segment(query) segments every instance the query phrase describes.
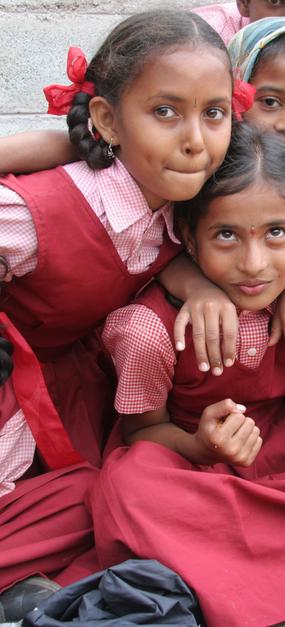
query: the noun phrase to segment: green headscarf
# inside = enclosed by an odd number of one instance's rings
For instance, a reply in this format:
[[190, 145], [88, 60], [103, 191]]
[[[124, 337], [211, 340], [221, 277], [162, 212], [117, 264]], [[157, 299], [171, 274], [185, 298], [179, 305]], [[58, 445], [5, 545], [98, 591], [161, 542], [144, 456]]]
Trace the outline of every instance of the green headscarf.
[[265, 18], [251, 23], [242, 29], [234, 36], [229, 45], [228, 48], [232, 63], [233, 68], [240, 68], [239, 78], [245, 82], [249, 82], [256, 61], [262, 49], [269, 43], [281, 35], [285, 34], [285, 17], [279, 17], [277, 18]]

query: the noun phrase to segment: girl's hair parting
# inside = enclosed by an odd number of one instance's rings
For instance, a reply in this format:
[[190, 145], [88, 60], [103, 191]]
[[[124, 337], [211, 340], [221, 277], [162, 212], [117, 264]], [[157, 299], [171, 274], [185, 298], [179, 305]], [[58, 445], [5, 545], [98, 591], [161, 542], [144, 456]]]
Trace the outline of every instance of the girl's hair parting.
[[[183, 45], [190, 43], [194, 48], [201, 45], [209, 46], [223, 52], [225, 56], [225, 63], [231, 73], [231, 66], [227, 50], [222, 40], [215, 30], [197, 15], [188, 11], [167, 10], [163, 9], [139, 13], [132, 16], [117, 25], [108, 36], [91, 61], [86, 72], [85, 81], [94, 82], [96, 95], [103, 97], [112, 105], [117, 105], [124, 91], [141, 73], [145, 64], [154, 57], [163, 53], [168, 50], [174, 50]], [[96, 138], [96, 128], [92, 127], [92, 134], [88, 126], [89, 114], [89, 103], [91, 96], [81, 92], [74, 97], [73, 105], [67, 118], [71, 142], [75, 145], [82, 159], [86, 160], [90, 168], [99, 169], [109, 167], [112, 162], [108, 156], [108, 146], [102, 138]]]
[[262, 130], [244, 123], [235, 124], [230, 145], [224, 161], [219, 168], [205, 184], [197, 196], [189, 201], [183, 201], [175, 203], [175, 215], [178, 221], [182, 220], [186, 221], [190, 229], [194, 232], [200, 218], [206, 215], [209, 203], [216, 198], [236, 194], [248, 188], [259, 180], [261, 185], [268, 184], [278, 191], [279, 195], [285, 198], [285, 182], [284, 178], [285, 166], [285, 141], [276, 133]]
[[260, 70], [261, 66], [269, 61], [271, 61], [280, 55], [285, 55], [285, 32], [278, 37], [270, 42], [261, 49], [256, 59], [256, 61], [253, 67], [249, 81], [251, 82], [255, 75], [258, 70]]
[[11, 343], [3, 337], [0, 337], [0, 386], [3, 385], [10, 375], [13, 369], [13, 364], [12, 357], [13, 347]]

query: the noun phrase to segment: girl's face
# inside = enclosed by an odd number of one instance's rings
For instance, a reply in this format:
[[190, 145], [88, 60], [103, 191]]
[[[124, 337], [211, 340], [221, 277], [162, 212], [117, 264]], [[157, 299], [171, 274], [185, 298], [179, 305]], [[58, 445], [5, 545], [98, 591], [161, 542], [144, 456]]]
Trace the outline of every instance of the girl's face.
[[239, 193], [229, 196], [219, 197], [210, 202], [206, 215], [199, 220], [194, 238], [189, 236], [189, 230], [185, 227], [186, 236], [190, 239], [197, 262], [207, 277], [223, 289], [236, 306], [244, 310], [258, 311], [272, 303], [285, 288], [285, 201], [274, 188], [257, 181], [253, 186]]
[[119, 105], [114, 109], [114, 121], [115, 143], [120, 145], [118, 156], [138, 184], [153, 211], [169, 200], [181, 200], [194, 197], [223, 160], [230, 140], [232, 83], [228, 62], [223, 52], [210, 47], [193, 49], [191, 44], [153, 59], [147, 64], [141, 74], [124, 93]]
[[244, 16], [249, 17], [251, 22], [267, 17], [277, 17], [285, 15], [285, 0], [237, 0], [237, 5], [241, 14]]
[[244, 114], [244, 119], [248, 122], [265, 129], [270, 129], [280, 133], [285, 133], [285, 55], [280, 55], [266, 61], [262, 61], [257, 68], [251, 81], [256, 89], [255, 102], [251, 109]]

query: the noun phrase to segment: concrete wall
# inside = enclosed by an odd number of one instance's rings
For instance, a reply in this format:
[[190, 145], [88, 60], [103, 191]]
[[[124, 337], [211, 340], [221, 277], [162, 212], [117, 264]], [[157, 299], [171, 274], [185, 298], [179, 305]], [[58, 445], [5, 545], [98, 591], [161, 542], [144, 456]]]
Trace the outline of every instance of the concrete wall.
[[[42, 92], [42, 87], [51, 83], [66, 83], [65, 67], [67, 51], [70, 45], [79, 45], [89, 58], [112, 27], [125, 16], [141, 10], [143, 5], [139, 0], [0, 0], [0, 29], [1, 37], [0, 60], [0, 135], [6, 135], [22, 130], [45, 128], [65, 128], [65, 119], [46, 115], [46, 102]], [[147, 0], [146, 7], [155, 8], [160, 6], [185, 9], [204, 4], [212, 4], [214, 0]]]

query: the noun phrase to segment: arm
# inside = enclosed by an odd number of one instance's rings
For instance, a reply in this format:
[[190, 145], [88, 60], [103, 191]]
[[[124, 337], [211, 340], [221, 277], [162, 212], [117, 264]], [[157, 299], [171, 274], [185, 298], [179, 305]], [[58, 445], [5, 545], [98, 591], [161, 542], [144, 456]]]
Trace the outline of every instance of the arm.
[[5, 173], [11, 172], [16, 173], [21, 173], [35, 171], [52, 168], [58, 165], [78, 160], [79, 157], [69, 140], [68, 132], [62, 131], [31, 131], [5, 137], [0, 137], [0, 172]]
[[161, 444], [181, 455], [193, 463], [207, 465], [223, 462], [236, 465], [247, 466], [253, 463], [262, 445], [259, 429], [251, 418], [244, 416], [245, 407], [235, 404], [230, 398], [209, 406], [203, 411], [197, 431], [193, 434], [188, 433], [171, 422], [166, 405], [156, 410], [134, 415], [123, 415], [123, 430], [125, 442], [129, 445], [139, 440], [147, 440]]
[[[192, 323], [192, 332], [197, 363], [200, 371], [208, 371], [211, 365], [213, 374], [218, 375], [222, 374], [223, 366], [232, 366], [235, 359], [235, 351], [238, 327], [238, 320], [235, 306], [224, 292], [205, 277], [199, 268], [185, 252], [174, 258], [160, 274], [157, 278], [169, 292], [184, 302], [183, 306], [176, 319], [174, 333], [177, 350], [183, 350], [185, 346], [185, 329], [188, 323]], [[222, 336], [222, 345], [219, 343]]]

